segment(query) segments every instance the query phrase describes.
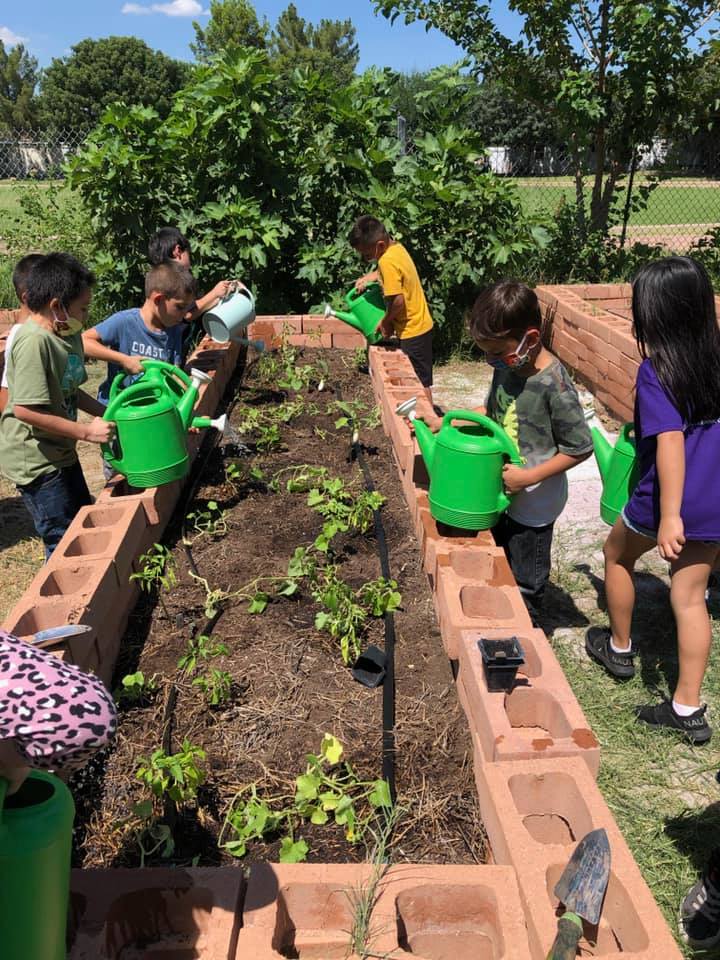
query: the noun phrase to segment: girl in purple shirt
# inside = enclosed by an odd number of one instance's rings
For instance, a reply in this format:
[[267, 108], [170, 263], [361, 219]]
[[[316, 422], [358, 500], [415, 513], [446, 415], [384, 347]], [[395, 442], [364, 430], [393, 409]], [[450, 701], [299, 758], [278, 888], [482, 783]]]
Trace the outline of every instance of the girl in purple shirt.
[[659, 554], [671, 564], [671, 603], [677, 624], [679, 676], [672, 700], [637, 708], [638, 720], [679, 730], [693, 743], [706, 743], [712, 736], [699, 695], [710, 651], [711, 627], [704, 596], [710, 574], [720, 554], [720, 339], [712, 287], [703, 266], [688, 257], [669, 257], [643, 267], [634, 279], [632, 296], [633, 330], [642, 359], [636, 380], [635, 431], [641, 480], [605, 543], [605, 581], [610, 629], [591, 628], [586, 639], [586, 651], [616, 677], [624, 679], [635, 675], [630, 629], [635, 596], [633, 573], [636, 561], [657, 544]]

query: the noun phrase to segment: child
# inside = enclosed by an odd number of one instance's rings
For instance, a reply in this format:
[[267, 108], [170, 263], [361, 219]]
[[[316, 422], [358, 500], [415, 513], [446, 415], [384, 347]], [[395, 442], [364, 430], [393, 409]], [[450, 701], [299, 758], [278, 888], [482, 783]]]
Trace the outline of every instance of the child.
[[[99, 444], [110, 441], [114, 435], [114, 424], [102, 420], [103, 407], [78, 387], [86, 380], [80, 331], [86, 321], [94, 275], [70, 254], [53, 253], [37, 261], [28, 278], [26, 300], [30, 315], [15, 336], [8, 358], [8, 402], [0, 420], [0, 463], [5, 474], [16, 486], [44, 543], [47, 560], [81, 507], [92, 502], [76, 452], [77, 440], [84, 440]], [[77, 423], [78, 408], [95, 417], [90, 423]]]
[[16, 323], [10, 329], [5, 340], [5, 362], [0, 383], [0, 415], [5, 408], [8, 396], [7, 363], [11, 347], [17, 332], [30, 314], [26, 301], [27, 285], [27, 279], [33, 266], [42, 259], [42, 254], [29, 254], [22, 258], [16, 265], [13, 271], [12, 280], [16, 295], [20, 304], [19, 315]]
[[[148, 258], [151, 264], [155, 266], [166, 263], [178, 263], [189, 271], [191, 267], [190, 245], [182, 233], [176, 227], [163, 227], [150, 238], [148, 249]], [[221, 280], [208, 293], [191, 303], [187, 312], [186, 321], [192, 321], [213, 307], [229, 293], [232, 287], [238, 281], [228, 280]]]
[[504, 549], [516, 580], [531, 613], [539, 607], [549, 578], [553, 525], [565, 506], [568, 491], [566, 472], [589, 457], [592, 451], [592, 440], [575, 388], [562, 364], [542, 344], [540, 306], [536, 294], [524, 284], [504, 280], [481, 292], [472, 309], [469, 325], [471, 335], [494, 370], [487, 406], [487, 415], [502, 426], [517, 445], [526, 465], [521, 467], [509, 464], [502, 470], [506, 493], [514, 495], [510, 506], [493, 531], [496, 543]]
[[431, 404], [433, 377], [432, 334], [433, 322], [416, 267], [404, 246], [391, 238], [382, 222], [371, 216], [362, 216], [355, 223], [349, 235], [349, 242], [367, 262], [377, 261], [377, 270], [363, 276], [356, 281], [355, 287], [360, 291], [370, 282], [380, 279], [386, 303], [386, 313], [377, 327], [385, 337], [398, 336], [400, 348], [409, 358]]
[[142, 306], [117, 312], [84, 333], [83, 344], [87, 356], [108, 362], [107, 376], [98, 389], [98, 400], [103, 406], [107, 405], [112, 382], [121, 369], [127, 371], [126, 385], [143, 372], [141, 359], [156, 359], [180, 366], [183, 361], [183, 330], [181, 325], [194, 296], [195, 282], [188, 269], [176, 263], [166, 263], [150, 268], [145, 279], [145, 300]]
[[635, 430], [641, 480], [605, 543], [605, 581], [610, 629], [591, 628], [586, 639], [586, 651], [618, 679], [634, 676], [631, 622], [635, 596], [632, 572], [637, 559], [657, 545], [660, 555], [671, 564], [670, 600], [677, 624], [679, 675], [672, 701], [637, 708], [636, 717], [643, 722], [680, 731], [693, 743], [706, 743], [712, 735], [699, 696], [710, 650], [711, 628], [704, 597], [709, 576], [720, 553], [720, 507], [717, 500], [718, 466], [720, 455], [720, 392], [718, 385], [720, 342], [712, 287], [703, 266], [687, 257], [669, 257], [643, 267], [634, 279], [632, 296], [633, 330], [642, 358], [636, 379]]

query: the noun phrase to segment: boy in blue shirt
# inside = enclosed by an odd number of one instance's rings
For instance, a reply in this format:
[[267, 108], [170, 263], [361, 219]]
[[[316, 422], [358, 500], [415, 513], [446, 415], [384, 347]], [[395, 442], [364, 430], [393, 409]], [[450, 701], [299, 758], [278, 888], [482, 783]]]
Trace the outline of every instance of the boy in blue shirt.
[[129, 384], [143, 372], [142, 359], [160, 360], [179, 366], [183, 363], [183, 332], [182, 322], [194, 297], [195, 282], [188, 269], [174, 263], [165, 263], [151, 268], [145, 278], [145, 301], [142, 306], [117, 312], [83, 334], [83, 344], [86, 356], [108, 362], [108, 375], [98, 389], [98, 401], [107, 406], [111, 385], [117, 373], [123, 370], [128, 374], [125, 385]]

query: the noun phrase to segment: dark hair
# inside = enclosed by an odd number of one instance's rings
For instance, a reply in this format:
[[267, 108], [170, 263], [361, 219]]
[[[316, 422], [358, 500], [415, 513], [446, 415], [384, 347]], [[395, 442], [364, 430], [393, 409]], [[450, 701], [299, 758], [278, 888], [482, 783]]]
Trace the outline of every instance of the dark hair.
[[151, 237], [148, 247], [148, 258], [151, 264], [157, 265], [171, 261], [174, 249], [177, 245], [181, 251], [189, 250], [190, 246], [183, 234], [175, 227], [166, 226], [160, 229]]
[[469, 318], [469, 330], [472, 337], [476, 340], [486, 339], [490, 340], [511, 337], [519, 339], [532, 327], [542, 330], [542, 316], [539, 301], [534, 291], [525, 284], [515, 281], [500, 281], [484, 289], [477, 298], [471, 310]]
[[95, 275], [75, 257], [67, 253], [57, 252], [41, 257], [32, 268], [27, 279], [27, 305], [34, 313], [43, 309], [55, 298], [66, 308], [83, 293], [95, 284]]
[[22, 296], [27, 292], [27, 283], [29, 275], [32, 269], [39, 261], [43, 259], [43, 254], [34, 253], [22, 257], [15, 265], [12, 275], [12, 281], [15, 292], [19, 300], [22, 300]]
[[382, 240], [389, 239], [389, 234], [384, 224], [378, 219], [369, 215], [364, 215], [357, 219], [352, 228], [348, 236], [348, 240], [351, 246], [355, 249], [374, 244]]
[[671, 256], [642, 267], [633, 280], [632, 292], [633, 331], [642, 357], [649, 357], [659, 381], [671, 398], [687, 423], [720, 419], [720, 332], [718, 328], [713, 289], [706, 270], [699, 262], [684, 256]]
[[176, 262], [170, 261], [152, 267], [147, 273], [145, 279], [145, 297], [150, 297], [152, 293], [157, 292], [168, 298], [181, 299], [186, 296], [195, 296], [196, 282], [191, 272], [180, 264]]

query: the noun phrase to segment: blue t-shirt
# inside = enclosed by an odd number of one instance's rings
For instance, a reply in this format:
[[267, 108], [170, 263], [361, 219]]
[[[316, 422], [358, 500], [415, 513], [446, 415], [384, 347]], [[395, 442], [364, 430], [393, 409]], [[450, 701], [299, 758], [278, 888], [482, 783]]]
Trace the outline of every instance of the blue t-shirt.
[[[161, 332], [148, 329], [143, 319], [139, 308], [132, 308], [115, 313], [95, 327], [99, 337], [104, 345], [123, 354], [164, 361], [178, 366], [182, 365], [185, 324], [179, 324]], [[98, 389], [98, 402], [107, 405], [111, 385], [116, 375], [122, 371], [120, 365], [108, 363], [108, 375]], [[127, 386], [138, 377], [128, 375], [122, 385]]]
[[636, 380], [635, 431], [640, 470], [640, 479], [625, 509], [630, 523], [657, 531], [660, 520], [660, 495], [656, 464], [657, 436], [664, 432], [682, 431], [684, 435], [685, 457], [685, 479], [680, 512], [686, 538], [690, 540], [720, 540], [720, 421], [686, 424], [674, 401], [662, 386], [649, 359], [645, 359], [640, 366]]

